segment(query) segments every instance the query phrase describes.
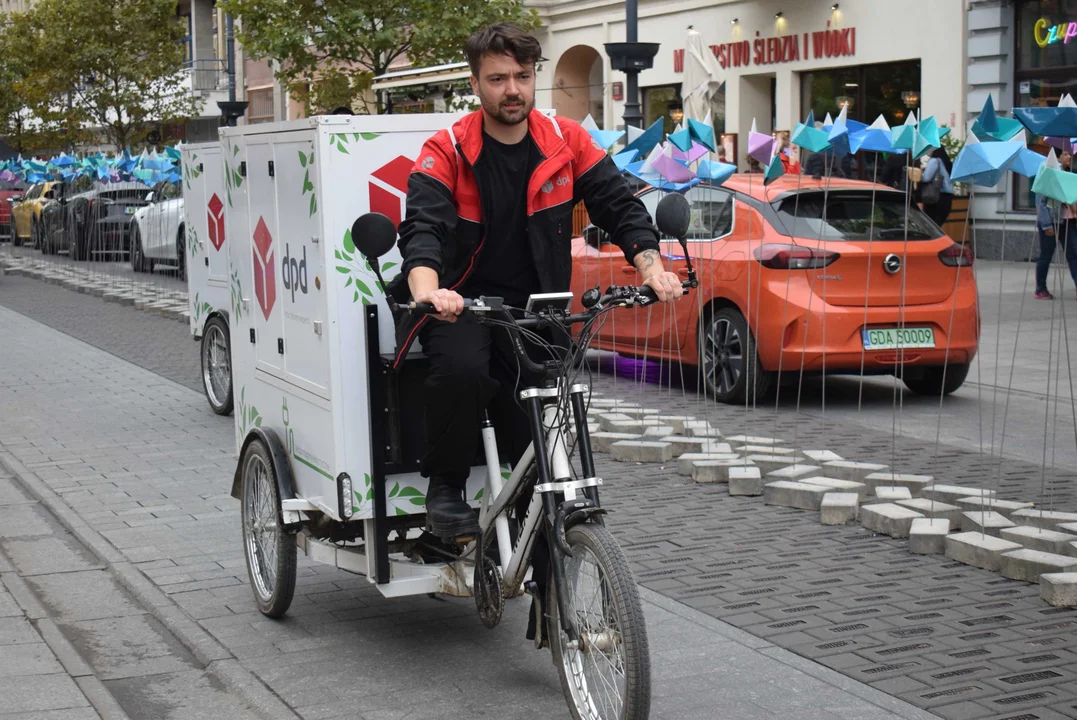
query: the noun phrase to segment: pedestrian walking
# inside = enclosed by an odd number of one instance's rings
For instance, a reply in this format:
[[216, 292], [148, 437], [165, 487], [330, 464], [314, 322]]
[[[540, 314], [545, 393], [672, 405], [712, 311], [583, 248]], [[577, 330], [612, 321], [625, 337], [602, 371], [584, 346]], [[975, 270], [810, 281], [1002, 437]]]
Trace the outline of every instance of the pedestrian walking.
[[924, 212], [940, 227], [945, 223], [952, 207], [953, 193], [953, 185], [950, 175], [952, 171], [952, 164], [946, 151], [940, 147], [933, 151], [921, 175], [920, 196]]
[[[1054, 296], [1049, 291], [1047, 287], [1048, 272], [1055, 253], [1056, 246], [1061, 245], [1072, 278], [1077, 286], [1077, 216], [1077, 206], [1049, 203], [1046, 195], [1036, 194], [1037, 218], [1037, 231], [1039, 242], [1039, 256], [1036, 261], [1035, 278], [1036, 286], [1034, 295], [1035, 299], [1053, 300]], [[1063, 169], [1069, 169], [1071, 158], [1070, 152], [1063, 152], [1060, 161]]]

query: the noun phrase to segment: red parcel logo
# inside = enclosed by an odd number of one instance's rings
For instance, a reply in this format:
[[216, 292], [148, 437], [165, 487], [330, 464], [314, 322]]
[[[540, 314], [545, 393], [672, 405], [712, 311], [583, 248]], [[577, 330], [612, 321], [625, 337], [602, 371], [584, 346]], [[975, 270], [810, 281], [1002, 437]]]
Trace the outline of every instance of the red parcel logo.
[[218, 195], [214, 192], [207, 206], [208, 232], [210, 241], [216, 250], [219, 251], [225, 240], [225, 233], [223, 211], [223, 204]]
[[253, 237], [253, 272], [256, 297], [266, 320], [268, 319], [276, 300], [275, 263], [272, 249], [273, 239], [263, 218], [260, 216]]
[[415, 161], [404, 156], [399, 156], [372, 172], [369, 186], [369, 206], [371, 211], [384, 214], [398, 227], [404, 214], [408, 180]]

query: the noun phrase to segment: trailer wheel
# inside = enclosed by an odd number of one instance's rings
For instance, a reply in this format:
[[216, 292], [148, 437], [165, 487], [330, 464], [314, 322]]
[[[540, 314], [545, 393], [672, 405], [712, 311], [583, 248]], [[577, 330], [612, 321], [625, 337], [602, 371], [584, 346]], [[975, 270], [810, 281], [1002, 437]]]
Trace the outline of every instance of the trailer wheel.
[[229, 329], [223, 317], [215, 316], [206, 323], [201, 342], [201, 367], [205, 394], [212, 409], [217, 415], [228, 415], [233, 411], [233, 400]]
[[268, 449], [261, 439], [255, 439], [248, 446], [242, 459], [242, 527], [244, 548], [250, 583], [260, 611], [268, 617], [278, 618], [283, 616], [292, 602], [296, 582], [297, 560], [297, 548], [294, 535], [283, 530], [280, 519], [281, 501], [276, 477]]

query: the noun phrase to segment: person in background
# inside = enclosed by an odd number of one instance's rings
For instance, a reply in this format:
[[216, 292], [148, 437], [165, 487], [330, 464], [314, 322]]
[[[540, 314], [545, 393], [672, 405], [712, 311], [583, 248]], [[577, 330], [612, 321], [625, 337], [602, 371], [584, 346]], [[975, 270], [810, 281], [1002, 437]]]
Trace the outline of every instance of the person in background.
[[784, 131], [779, 134], [779, 154], [783, 169], [786, 174], [800, 174], [801, 170], [801, 166], [797, 159], [797, 148], [791, 144], [790, 140], [789, 133]]
[[748, 168], [747, 173], [760, 174], [764, 172], [764, 170], [760, 163], [754, 158], [749, 156], [747, 160]]
[[952, 169], [952, 164], [947, 153], [943, 148], [939, 147], [933, 151], [921, 176], [921, 188], [927, 187], [937, 176], [941, 176], [941, 189], [937, 201], [930, 203], [924, 201], [923, 208], [924, 212], [940, 227], [944, 224], [951, 210], [953, 195], [953, 184], [950, 177]]
[[719, 145], [717, 153], [718, 153], [718, 161], [724, 163], [728, 163], [725, 145]]
[[906, 153], [888, 153], [878, 172], [878, 182], [882, 184], [904, 192], [907, 184], [909, 161]]
[[[1074, 205], [1059, 206], [1054, 203], [1049, 204], [1046, 195], [1036, 194], [1037, 226], [1040, 252], [1036, 262], [1035, 278], [1036, 286], [1034, 298], [1050, 300], [1055, 299], [1047, 288], [1048, 273], [1055, 251], [1056, 244], [1061, 244], [1072, 278], [1077, 286], [1077, 216]], [[1069, 170], [1072, 154], [1063, 151], [1060, 161], [1063, 169]]]

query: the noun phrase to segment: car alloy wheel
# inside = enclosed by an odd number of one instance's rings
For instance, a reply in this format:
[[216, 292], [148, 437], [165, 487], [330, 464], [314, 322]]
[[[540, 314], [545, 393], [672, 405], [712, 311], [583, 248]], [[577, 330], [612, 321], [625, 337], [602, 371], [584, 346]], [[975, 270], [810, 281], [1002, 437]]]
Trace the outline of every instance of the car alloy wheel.
[[703, 371], [707, 385], [715, 394], [723, 396], [733, 392], [737, 385], [743, 372], [744, 356], [744, 346], [739, 328], [734, 325], [728, 317], [717, 315], [710, 320], [703, 339]]

